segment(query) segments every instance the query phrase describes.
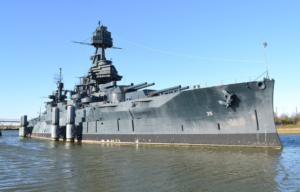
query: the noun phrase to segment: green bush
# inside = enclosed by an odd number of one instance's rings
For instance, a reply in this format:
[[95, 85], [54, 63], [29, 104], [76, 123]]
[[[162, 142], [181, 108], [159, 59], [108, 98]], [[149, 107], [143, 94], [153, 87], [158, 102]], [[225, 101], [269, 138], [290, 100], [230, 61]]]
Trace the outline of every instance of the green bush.
[[289, 120], [282, 120], [282, 124], [285, 125], [291, 125], [295, 123], [293, 121], [288, 119]]

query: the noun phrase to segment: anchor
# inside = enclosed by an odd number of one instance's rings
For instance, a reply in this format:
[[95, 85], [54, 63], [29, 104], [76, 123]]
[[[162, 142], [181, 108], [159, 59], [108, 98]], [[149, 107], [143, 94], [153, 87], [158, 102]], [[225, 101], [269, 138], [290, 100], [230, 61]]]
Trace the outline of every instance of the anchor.
[[232, 105], [233, 101], [234, 101], [234, 97], [232, 97], [236, 94], [231, 94], [225, 90], [222, 90], [222, 94], [223, 93], [226, 100], [226, 101], [219, 100], [219, 103], [222, 105], [226, 106], [226, 108], [227, 108]]

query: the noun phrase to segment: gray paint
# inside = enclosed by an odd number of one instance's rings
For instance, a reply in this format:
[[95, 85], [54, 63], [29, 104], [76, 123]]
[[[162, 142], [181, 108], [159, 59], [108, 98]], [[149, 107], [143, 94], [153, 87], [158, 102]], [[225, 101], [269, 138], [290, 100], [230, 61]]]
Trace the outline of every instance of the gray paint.
[[27, 119], [27, 115], [24, 115], [23, 117], [22, 115], [20, 119], [21, 125], [19, 129], [19, 136], [22, 137], [26, 137], [26, 127], [28, 124]]
[[58, 140], [59, 137], [58, 132], [58, 125], [51, 125], [51, 136], [52, 140]]
[[67, 124], [66, 129], [66, 137], [67, 141], [71, 141], [70, 142], [74, 141], [74, 132], [75, 126], [72, 124]]
[[74, 122], [75, 124], [75, 107], [73, 106], [68, 106], [67, 109], [67, 120], [66, 133], [66, 137], [67, 141], [72, 141], [70, 142], [74, 141], [74, 134], [75, 130], [74, 132], [75, 127]]
[[[137, 91], [140, 87], [145, 88], [147, 83], [135, 85], [116, 85], [122, 78], [117, 72], [111, 61], [105, 59], [105, 49], [113, 45], [109, 43], [110, 35], [107, 41], [102, 39], [104, 33], [109, 33], [106, 27], [101, 26], [96, 29], [91, 43], [96, 49], [88, 75], [81, 78], [81, 84], [75, 86], [70, 102], [61, 96], [68, 90], [63, 90], [63, 83], [58, 82], [58, 91], [54, 91], [55, 94], [51, 102], [47, 102], [46, 111], [40, 117], [29, 121], [29, 127], [33, 127], [32, 136], [38, 137], [50, 135], [51, 121], [51, 107], [57, 107], [60, 112], [59, 125], [60, 133], [59, 137], [63, 138], [72, 136], [80, 140], [112, 140], [120, 142], [169, 143], [200, 144], [260, 146], [282, 146], [278, 136], [274, 121], [273, 104], [274, 80], [265, 79], [259, 82], [251, 82], [194, 89], [178, 86], [157, 91], [146, 89]], [[73, 132], [70, 132], [73, 123], [70, 119], [70, 106], [73, 110], [74, 123]], [[97, 53], [100, 47], [101, 52]]]
[[55, 107], [56, 108], [52, 108], [52, 125], [58, 125], [59, 123], [59, 109]]
[[67, 124], [74, 124], [75, 122], [75, 107], [73, 106], [68, 106], [67, 109]]
[[51, 136], [52, 140], [58, 140], [59, 137], [58, 134], [59, 116], [59, 108], [55, 107], [53, 108], [52, 109], [52, 119], [51, 132]]

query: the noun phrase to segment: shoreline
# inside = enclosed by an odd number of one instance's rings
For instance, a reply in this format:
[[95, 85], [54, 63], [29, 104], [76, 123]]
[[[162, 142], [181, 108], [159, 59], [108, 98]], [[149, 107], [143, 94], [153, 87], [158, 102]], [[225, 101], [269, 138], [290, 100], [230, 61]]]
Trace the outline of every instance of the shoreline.
[[300, 134], [300, 128], [277, 128], [278, 135], [279, 134]]

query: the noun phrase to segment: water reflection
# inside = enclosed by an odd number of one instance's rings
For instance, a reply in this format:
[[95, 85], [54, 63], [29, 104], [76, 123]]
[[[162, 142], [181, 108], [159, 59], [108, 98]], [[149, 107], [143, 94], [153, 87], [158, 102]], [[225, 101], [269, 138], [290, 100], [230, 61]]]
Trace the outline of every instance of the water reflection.
[[275, 179], [279, 184], [280, 188], [278, 189], [288, 191], [286, 190], [295, 191], [300, 191], [300, 158], [300, 135], [280, 135], [280, 138], [284, 147], [284, 149], [279, 153], [278, 160], [279, 163], [277, 165], [278, 173]]
[[17, 133], [7, 132], [0, 139], [0, 190], [10, 189], [15, 190], [69, 190], [101, 191], [105, 190], [112, 191], [155, 191], [234, 191], [241, 190], [245, 191], [262, 190], [272, 191], [281, 190], [299, 190], [300, 158], [299, 152], [300, 142], [300, 135], [294, 135], [280, 136], [285, 149], [220, 147], [204, 147], [143, 145], [139, 144], [133, 145], [112, 144], [110, 143], [98, 144], [55, 142], [49, 140], [33, 139], [29, 138], [23, 139], [17, 137]]

